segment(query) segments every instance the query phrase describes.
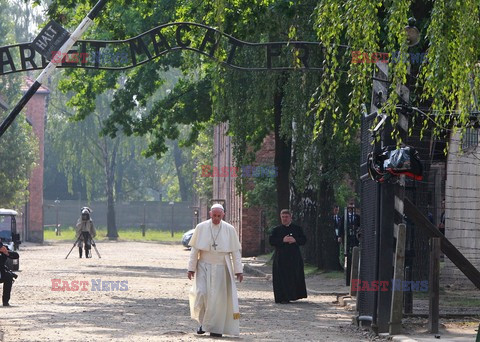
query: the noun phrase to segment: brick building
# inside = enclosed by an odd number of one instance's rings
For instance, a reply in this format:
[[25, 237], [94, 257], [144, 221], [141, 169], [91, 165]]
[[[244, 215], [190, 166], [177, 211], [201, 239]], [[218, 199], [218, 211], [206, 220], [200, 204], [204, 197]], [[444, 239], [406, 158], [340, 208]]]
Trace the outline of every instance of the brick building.
[[[21, 230], [24, 234], [23, 239], [27, 241], [36, 242], [43, 242], [43, 183], [44, 161], [44, 133], [49, 91], [46, 87], [41, 86], [27, 104], [24, 110], [28, 122], [32, 125], [33, 131], [37, 138], [39, 149], [35, 167], [32, 171], [28, 187], [29, 191], [29, 198], [25, 210], [25, 216], [23, 221], [24, 225]], [[23, 93], [27, 91], [34, 81], [28, 77], [22, 89]]]
[[[235, 173], [229, 172], [224, 176], [213, 176], [213, 201], [218, 202], [223, 204], [225, 208], [225, 220], [233, 225], [237, 229], [242, 246], [242, 256], [253, 256], [263, 253], [267, 238], [265, 235], [266, 224], [262, 208], [256, 207], [245, 208], [242, 197], [238, 192], [235, 186], [236, 177]], [[234, 167], [240, 165], [235, 165], [233, 158], [233, 151], [231, 137], [227, 136], [228, 124], [223, 123], [214, 127], [214, 144], [213, 169], [220, 170], [224, 167]], [[256, 159], [252, 166], [265, 165], [273, 165], [275, 144], [273, 134], [264, 139], [262, 147], [256, 154]], [[247, 182], [247, 188], [253, 188], [253, 182]]]

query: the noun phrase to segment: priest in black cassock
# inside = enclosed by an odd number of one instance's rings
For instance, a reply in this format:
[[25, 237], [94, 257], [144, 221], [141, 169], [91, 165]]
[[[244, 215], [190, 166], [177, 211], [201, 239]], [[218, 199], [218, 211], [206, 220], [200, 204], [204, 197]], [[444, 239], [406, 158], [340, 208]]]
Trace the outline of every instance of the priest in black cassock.
[[292, 218], [289, 210], [283, 209], [280, 215], [282, 224], [274, 228], [269, 238], [270, 244], [275, 247], [272, 276], [273, 274], [273, 284], [275, 303], [287, 304], [291, 301], [307, 297], [304, 273], [304, 265], [299, 246], [306, 244], [306, 238], [301, 227], [292, 223]]

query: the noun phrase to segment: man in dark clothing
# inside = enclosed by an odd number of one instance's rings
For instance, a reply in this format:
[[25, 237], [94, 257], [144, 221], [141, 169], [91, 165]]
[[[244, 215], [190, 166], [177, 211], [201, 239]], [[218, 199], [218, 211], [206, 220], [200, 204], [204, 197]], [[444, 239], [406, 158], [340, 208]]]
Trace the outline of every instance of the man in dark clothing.
[[359, 238], [361, 234], [360, 227], [360, 216], [356, 212], [354, 202], [350, 201], [347, 207], [346, 216], [342, 217], [340, 231], [340, 237], [344, 236], [345, 246], [345, 255], [347, 259], [347, 263], [345, 271], [346, 279], [346, 286], [350, 286], [351, 269], [352, 257], [352, 251], [354, 246], [359, 246]]
[[8, 258], [14, 259], [18, 259], [19, 257], [18, 253], [8, 250], [9, 249], [1, 243], [0, 252], [0, 283], [3, 283], [3, 295], [2, 299], [3, 303], [3, 306], [10, 306], [9, 303], [12, 286], [14, 278], [14, 274], [9, 270], [7, 269], [5, 264]]
[[291, 301], [307, 297], [304, 273], [304, 265], [299, 246], [306, 244], [306, 238], [301, 227], [291, 223], [292, 220], [290, 210], [283, 209], [280, 215], [282, 224], [274, 228], [269, 238], [270, 244], [275, 247], [272, 275], [273, 275], [273, 284], [275, 303], [287, 304]]
[[439, 225], [438, 223], [438, 228], [443, 235], [445, 235], [445, 199], [443, 199], [441, 203], [441, 211], [442, 209]]
[[[339, 232], [343, 231], [342, 227], [341, 229], [341, 218], [339, 214], [339, 207], [338, 205], [334, 205], [333, 210], [333, 215], [332, 215], [334, 230], [335, 249], [335, 260], [338, 260], [338, 268], [339, 270], [343, 270], [343, 266], [344, 262], [340, 262], [340, 254], [343, 254], [343, 244], [342, 246], [343, 239]], [[340, 253], [340, 249], [342, 249], [342, 253]]]

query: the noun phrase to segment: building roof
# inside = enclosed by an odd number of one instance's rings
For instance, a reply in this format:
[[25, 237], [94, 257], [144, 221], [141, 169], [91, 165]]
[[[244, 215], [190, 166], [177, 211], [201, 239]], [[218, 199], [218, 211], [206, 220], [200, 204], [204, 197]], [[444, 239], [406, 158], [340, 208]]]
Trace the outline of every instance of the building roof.
[[[28, 77], [25, 78], [25, 83], [21, 86], [21, 90], [24, 92], [28, 91], [28, 90], [32, 85], [36, 81]], [[46, 86], [42, 85], [41, 85], [37, 91], [36, 93], [41, 94], [49, 94], [50, 92], [50, 91]]]

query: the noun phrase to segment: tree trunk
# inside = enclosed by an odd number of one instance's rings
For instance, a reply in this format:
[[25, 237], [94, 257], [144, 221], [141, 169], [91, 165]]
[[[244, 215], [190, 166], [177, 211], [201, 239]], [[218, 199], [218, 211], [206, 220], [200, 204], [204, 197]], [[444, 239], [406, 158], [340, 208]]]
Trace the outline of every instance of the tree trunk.
[[332, 210], [334, 203], [334, 190], [331, 183], [326, 178], [320, 182], [320, 194], [318, 203], [319, 217], [317, 228], [318, 233], [317, 248], [319, 252], [317, 256], [317, 266], [322, 269], [327, 270], [341, 270], [338, 256], [336, 252], [339, 248], [338, 244], [335, 240], [334, 226], [332, 216]]
[[177, 139], [171, 143], [173, 143], [173, 152], [179, 187], [179, 191], [181, 198], [182, 201], [188, 201], [189, 199], [189, 194], [186, 183], [184, 175], [182, 171], [184, 163], [183, 161], [181, 149], [179, 148]]
[[107, 208], [107, 237], [112, 240], [116, 240], [118, 237], [115, 214], [114, 195], [115, 176], [116, 158], [119, 143], [120, 139], [116, 139], [109, 162], [108, 153], [106, 153], [105, 167], [106, 177]]
[[317, 247], [318, 236], [317, 225], [317, 199], [318, 193], [310, 184], [305, 191], [296, 194], [292, 194], [292, 198], [294, 196], [298, 199], [294, 202], [298, 205], [295, 210], [298, 214], [299, 219], [297, 220], [303, 229], [307, 239], [304, 249], [304, 256], [306, 262], [313, 265], [317, 265], [317, 257], [320, 253]]
[[285, 141], [280, 133], [282, 121], [282, 102], [284, 95], [283, 87], [285, 82], [285, 77], [281, 77], [277, 85], [277, 88], [274, 95], [274, 123], [275, 145], [275, 155], [274, 162], [277, 169], [276, 185], [277, 191], [277, 201], [278, 215], [282, 209], [288, 209], [290, 202], [290, 189], [289, 178], [291, 155], [291, 140]]
[[305, 159], [306, 151], [299, 149], [299, 142], [302, 141], [302, 133], [303, 135], [306, 127], [294, 121], [292, 124], [292, 146], [290, 174], [292, 181], [290, 184], [291, 204], [291, 208], [296, 222], [301, 225], [307, 238], [307, 242], [303, 248], [303, 253], [305, 261], [315, 266], [318, 252], [317, 248], [317, 233], [316, 229], [317, 223], [317, 202], [318, 192], [314, 186], [310, 183], [311, 175], [314, 170], [308, 168], [308, 179], [301, 183], [301, 189], [297, 189], [297, 184], [293, 180], [303, 174], [303, 170], [298, 169], [299, 165], [296, 161]]
[[116, 240], [119, 236], [117, 231], [115, 215], [115, 208], [113, 194], [113, 184], [109, 185], [110, 189], [107, 193], [107, 237], [112, 240]]
[[116, 168], [116, 175], [114, 184], [115, 194], [115, 199], [120, 202], [123, 201], [124, 196], [123, 193], [123, 183], [122, 183], [125, 166], [124, 162], [119, 162]]

